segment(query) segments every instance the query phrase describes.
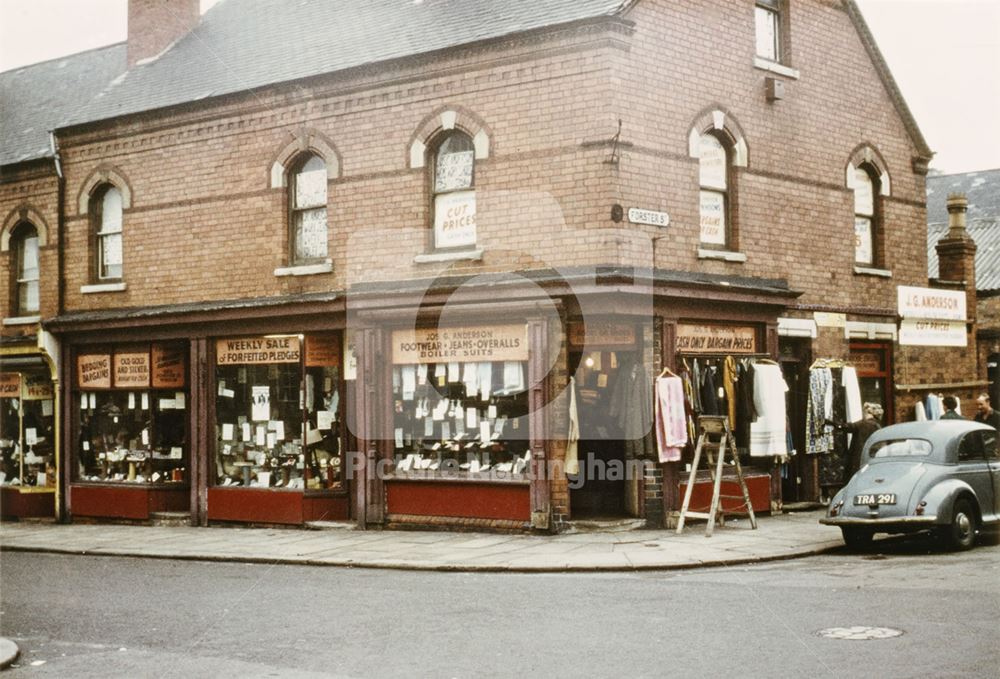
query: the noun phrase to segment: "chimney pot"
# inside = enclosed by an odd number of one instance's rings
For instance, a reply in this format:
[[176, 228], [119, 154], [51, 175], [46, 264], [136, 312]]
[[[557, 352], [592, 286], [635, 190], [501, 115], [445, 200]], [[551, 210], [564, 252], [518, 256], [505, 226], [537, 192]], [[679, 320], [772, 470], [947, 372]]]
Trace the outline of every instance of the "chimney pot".
[[964, 193], [953, 193], [948, 195], [947, 202], [947, 210], [949, 214], [949, 231], [946, 237], [949, 239], [962, 239], [969, 238], [966, 228], [966, 215], [968, 207], [968, 201]]

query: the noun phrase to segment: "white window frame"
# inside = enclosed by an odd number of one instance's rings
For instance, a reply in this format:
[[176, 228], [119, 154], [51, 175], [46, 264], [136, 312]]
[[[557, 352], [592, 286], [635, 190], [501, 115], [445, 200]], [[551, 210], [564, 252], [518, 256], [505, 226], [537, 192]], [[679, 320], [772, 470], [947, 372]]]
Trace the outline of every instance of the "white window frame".
[[[113, 185], [109, 185], [100, 197], [100, 222], [96, 231], [97, 261], [97, 279], [101, 281], [117, 281], [123, 279], [124, 267], [123, 226], [123, 202], [124, 198], [120, 190]], [[106, 208], [107, 198], [113, 191], [118, 195], [120, 208], [117, 223], [110, 223]], [[116, 236], [118, 240], [118, 264], [106, 265], [105, 258], [105, 249], [106, 241]], [[120, 269], [116, 275], [105, 275], [106, 266], [116, 266]]]
[[[14, 243], [16, 293], [15, 306], [18, 316], [29, 316], [38, 313], [40, 308], [40, 291], [39, 287], [40, 275], [40, 240], [38, 229], [29, 222], [23, 222], [14, 229], [15, 238]], [[35, 264], [33, 277], [25, 276], [24, 262], [27, 244], [29, 240], [34, 240]], [[34, 287], [34, 307], [30, 306], [24, 303], [23, 291]], [[33, 232], [30, 236], [25, 232], [29, 229]]]

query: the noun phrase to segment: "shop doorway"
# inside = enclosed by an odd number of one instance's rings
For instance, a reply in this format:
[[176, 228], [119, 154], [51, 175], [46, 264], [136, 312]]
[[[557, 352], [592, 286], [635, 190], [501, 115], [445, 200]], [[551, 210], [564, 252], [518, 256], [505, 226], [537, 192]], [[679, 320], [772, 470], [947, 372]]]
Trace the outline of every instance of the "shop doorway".
[[577, 409], [580, 432], [578, 451], [581, 473], [570, 477], [570, 503], [573, 519], [618, 519], [634, 515], [634, 510], [626, 500], [630, 488], [627, 470], [627, 437], [623, 425], [623, 410], [633, 406], [628, 401], [626, 380], [630, 379], [633, 368], [642, 369], [641, 352], [634, 350], [600, 350], [570, 353], [571, 366], [576, 366]]
[[886, 342], [851, 342], [850, 347], [850, 360], [857, 372], [862, 401], [864, 403], [876, 403], [882, 406], [884, 415], [880, 424], [884, 426], [895, 422], [892, 370], [891, 357], [891, 344]]
[[790, 456], [789, 462], [783, 467], [781, 475], [782, 498], [785, 503], [798, 502], [812, 502], [818, 500], [819, 493], [814, 456], [805, 455], [806, 416], [809, 396], [809, 367], [812, 361], [810, 342], [808, 338], [781, 337], [779, 341], [779, 360], [783, 377], [788, 387], [786, 394], [786, 411], [795, 454]]

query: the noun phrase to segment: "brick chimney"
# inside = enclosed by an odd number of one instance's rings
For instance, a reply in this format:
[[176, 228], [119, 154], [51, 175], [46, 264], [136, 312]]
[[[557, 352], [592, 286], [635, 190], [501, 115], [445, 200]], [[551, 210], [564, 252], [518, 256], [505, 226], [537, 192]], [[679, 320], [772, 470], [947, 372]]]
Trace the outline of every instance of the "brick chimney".
[[174, 42], [185, 35], [197, 25], [200, 17], [200, 0], [128, 0], [128, 31], [127, 54], [128, 68], [132, 68], [139, 61], [157, 56]]
[[965, 194], [949, 194], [947, 201], [947, 208], [949, 215], [949, 231], [936, 247], [939, 261], [939, 280], [963, 284], [967, 297], [968, 321], [976, 321], [975, 255], [977, 247], [966, 228], [966, 217], [968, 202]]

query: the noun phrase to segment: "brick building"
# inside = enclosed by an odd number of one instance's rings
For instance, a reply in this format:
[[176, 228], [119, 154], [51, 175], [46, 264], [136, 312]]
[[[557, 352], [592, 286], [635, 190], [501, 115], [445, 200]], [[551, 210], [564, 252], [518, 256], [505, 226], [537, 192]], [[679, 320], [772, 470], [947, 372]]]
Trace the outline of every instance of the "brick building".
[[[109, 69], [101, 94], [62, 110], [36, 190], [17, 161], [0, 184], [5, 244], [33, 213], [51, 235], [40, 250], [41, 327], [59, 341], [56, 381], [63, 516], [146, 520], [179, 511], [194, 522], [301, 523], [346, 518], [367, 526], [412, 524], [551, 530], [583, 515], [635, 517], [661, 526], [677, 508], [684, 461], [653, 462], [641, 384], [668, 370], [720, 364], [726, 356], [779, 363], [789, 388], [788, 417], [798, 455], [754, 456], [749, 477], [758, 510], [818, 497], [817, 459], [803, 454], [809, 367], [818, 358], [855, 364], [865, 399], [881, 400], [893, 421], [932, 383], [972, 381], [976, 358], [958, 349], [899, 346], [897, 288], [927, 286], [925, 172], [931, 155], [854, 2], [541, 0], [526, 6], [477, 1], [334, 3], [225, 0], [197, 18], [197, 0], [167, 3], [130, 1], [127, 71]], [[622, 478], [592, 478], [585, 468], [592, 460], [639, 470]], [[566, 474], [571, 423], [579, 432], [582, 475]], [[4, 259], [7, 304], [22, 286], [13, 256]], [[18, 312], [5, 307], [4, 343], [13, 333]]]

